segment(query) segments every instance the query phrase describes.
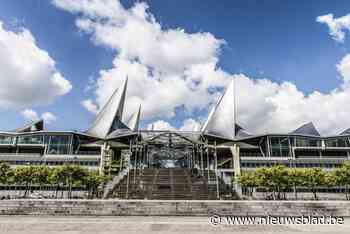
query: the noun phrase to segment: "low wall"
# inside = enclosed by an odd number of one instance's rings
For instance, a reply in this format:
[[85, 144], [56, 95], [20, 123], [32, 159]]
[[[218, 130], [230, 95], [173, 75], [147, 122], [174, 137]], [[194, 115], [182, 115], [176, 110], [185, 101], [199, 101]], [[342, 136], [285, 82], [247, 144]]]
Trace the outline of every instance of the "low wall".
[[341, 216], [350, 216], [350, 202], [342, 201], [181, 201], [147, 200], [32, 200], [25, 199], [21, 200], [4, 200], [0, 201], [0, 215], [88, 215], [97, 216], [144, 215], [148, 216], [152, 215], [157, 216], [207, 216], [211, 214], [227, 214], [239, 216], [265, 216], [269, 215], [274, 216], [326, 215]]

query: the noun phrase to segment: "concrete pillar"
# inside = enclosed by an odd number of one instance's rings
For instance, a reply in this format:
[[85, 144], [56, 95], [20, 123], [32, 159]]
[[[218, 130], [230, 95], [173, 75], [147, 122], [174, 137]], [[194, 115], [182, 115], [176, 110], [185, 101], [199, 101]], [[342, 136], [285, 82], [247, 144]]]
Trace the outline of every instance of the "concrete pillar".
[[103, 142], [105, 143], [101, 146], [101, 150], [100, 165], [99, 172], [102, 176], [103, 175], [105, 174], [105, 170], [104, 169], [106, 165], [109, 155], [110, 157], [108, 150], [109, 152], [109, 146], [107, 142]]
[[236, 193], [240, 196], [242, 195], [242, 189], [239, 183], [238, 182], [238, 178], [241, 173], [240, 162], [240, 150], [238, 145], [236, 144], [234, 144], [234, 145], [230, 147], [230, 152], [231, 150], [233, 160], [234, 178], [234, 185]]

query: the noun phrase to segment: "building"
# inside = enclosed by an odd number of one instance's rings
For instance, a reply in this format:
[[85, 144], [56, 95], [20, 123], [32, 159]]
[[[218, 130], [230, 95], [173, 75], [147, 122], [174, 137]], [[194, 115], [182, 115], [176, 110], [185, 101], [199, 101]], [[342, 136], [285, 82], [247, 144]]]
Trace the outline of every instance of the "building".
[[[126, 123], [122, 121], [127, 87], [127, 78], [114, 93], [99, 113], [89, 129], [83, 132], [71, 131], [58, 132], [44, 130], [44, 124], [42, 120], [30, 124], [14, 131], [0, 132], [0, 161], [8, 162], [11, 166], [41, 164], [52, 166], [67, 164], [78, 164], [93, 170], [98, 170], [102, 173], [116, 176], [114, 182], [110, 190], [114, 190], [118, 184], [126, 184], [125, 188], [118, 190], [127, 198], [133, 189], [150, 190], [147, 184], [157, 184], [159, 190], [167, 184], [185, 184], [192, 192], [196, 184], [200, 184], [205, 182], [207, 191], [211, 185], [216, 198], [220, 198], [223, 193], [223, 187], [232, 186], [232, 177], [239, 174], [243, 171], [253, 170], [259, 167], [267, 167], [277, 164], [283, 164], [289, 167], [320, 167], [329, 170], [337, 167], [350, 158], [350, 129], [334, 136], [321, 136], [312, 123], [308, 123], [289, 133], [275, 134], [254, 135], [248, 132], [236, 122], [235, 115], [234, 83], [232, 82], [211, 112], [200, 131], [195, 132], [173, 131], [139, 130], [141, 106]], [[172, 191], [173, 199], [175, 185], [166, 188]], [[198, 176], [198, 180], [193, 179], [193, 172]], [[147, 175], [152, 183], [146, 181]]]

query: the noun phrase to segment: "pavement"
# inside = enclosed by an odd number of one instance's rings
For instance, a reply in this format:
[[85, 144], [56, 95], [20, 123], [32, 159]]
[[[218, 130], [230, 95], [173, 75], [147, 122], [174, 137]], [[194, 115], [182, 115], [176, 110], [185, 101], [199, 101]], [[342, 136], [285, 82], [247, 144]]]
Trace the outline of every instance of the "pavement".
[[162, 234], [173, 233], [189, 234], [198, 233], [242, 233], [246, 234], [253, 233], [282, 233], [286, 234], [293, 233], [297, 233], [320, 234], [325, 233], [350, 234], [350, 218], [345, 218], [344, 224], [330, 225], [227, 225], [221, 224], [216, 226], [210, 225], [208, 217], [148, 217], [135, 216], [109, 217], [63, 216], [0, 216], [0, 234], [95, 234], [126, 233], [130, 234], [135, 233], [143, 233], [141, 234], [156, 233]]

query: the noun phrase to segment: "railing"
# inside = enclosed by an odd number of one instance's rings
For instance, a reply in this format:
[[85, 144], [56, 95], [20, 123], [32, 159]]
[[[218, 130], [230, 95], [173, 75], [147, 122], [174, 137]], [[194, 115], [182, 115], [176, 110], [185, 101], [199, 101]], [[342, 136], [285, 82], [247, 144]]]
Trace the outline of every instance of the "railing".
[[39, 158], [43, 156], [39, 153], [0, 153], [0, 159], [10, 159], [27, 158], [31, 158], [29, 157], [35, 158]]
[[108, 182], [104, 190], [104, 193], [103, 198], [106, 199], [115, 188], [129, 172], [130, 171], [130, 167], [126, 167], [128, 168], [124, 168], [118, 175], [114, 177], [112, 181]]
[[63, 160], [61, 159], [68, 160], [85, 160], [100, 159], [101, 156], [99, 155], [76, 155], [68, 154], [70, 155], [60, 154], [46, 154], [42, 157], [45, 159], [52, 159]]

